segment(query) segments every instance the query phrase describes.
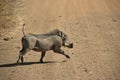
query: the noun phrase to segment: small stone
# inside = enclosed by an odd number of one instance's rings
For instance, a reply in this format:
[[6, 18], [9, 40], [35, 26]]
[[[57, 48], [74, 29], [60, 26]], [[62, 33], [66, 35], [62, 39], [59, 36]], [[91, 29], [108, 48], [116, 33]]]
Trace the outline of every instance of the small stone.
[[65, 60], [61, 62], [66, 62], [66, 60]]
[[10, 38], [13, 39], [13, 37]]
[[80, 24], [78, 23], [80, 22], [76, 22], [76, 25]]
[[12, 73], [15, 73], [15, 71], [12, 71]]
[[96, 25], [98, 27], [102, 27], [100, 25]]
[[98, 35], [93, 35], [96, 37]]
[[63, 16], [58, 16], [61, 17]]
[[112, 20], [113, 22], [117, 22], [117, 20], [113, 19]]
[[86, 69], [83, 71], [88, 72], [88, 70]]
[[8, 37], [6, 37], [2, 40], [9, 41], [11, 39]]
[[87, 35], [84, 36], [87, 37]]
[[89, 72], [87, 68], [84, 68], [83, 71], [85, 72]]

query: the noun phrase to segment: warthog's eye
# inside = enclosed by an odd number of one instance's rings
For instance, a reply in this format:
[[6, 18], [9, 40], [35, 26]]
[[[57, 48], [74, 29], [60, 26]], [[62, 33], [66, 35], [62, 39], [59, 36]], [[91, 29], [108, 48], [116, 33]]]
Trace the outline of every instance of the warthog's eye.
[[64, 37], [67, 37], [67, 35], [64, 35]]
[[65, 34], [62, 38], [63, 38], [63, 41], [66, 41], [67, 37]]

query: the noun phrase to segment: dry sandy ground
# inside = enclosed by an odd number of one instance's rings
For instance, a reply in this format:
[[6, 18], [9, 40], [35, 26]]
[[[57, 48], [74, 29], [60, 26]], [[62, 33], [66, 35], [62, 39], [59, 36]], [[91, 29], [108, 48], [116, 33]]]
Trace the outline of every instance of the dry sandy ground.
[[65, 32], [69, 37], [74, 44], [74, 48], [72, 49], [62, 48], [65, 50], [66, 54], [70, 55], [71, 59], [69, 60], [67, 59], [63, 56], [59, 54], [56, 54], [51, 51], [48, 51], [44, 59], [47, 62], [43, 64], [38, 63], [40, 55], [40, 53], [38, 52], [34, 52], [32, 51], [25, 55], [25, 63], [22, 65], [15, 66], [15, 63], [18, 57], [18, 52], [21, 48], [21, 44], [20, 40], [22, 36], [23, 36], [21, 31], [15, 35], [13, 40], [7, 41], [0, 40], [0, 80], [120, 80], [120, 4], [120, 0], [26, 0], [25, 3], [25, 7], [23, 20], [26, 24], [25, 32], [28, 33], [45, 33], [56, 28], [57, 28]]

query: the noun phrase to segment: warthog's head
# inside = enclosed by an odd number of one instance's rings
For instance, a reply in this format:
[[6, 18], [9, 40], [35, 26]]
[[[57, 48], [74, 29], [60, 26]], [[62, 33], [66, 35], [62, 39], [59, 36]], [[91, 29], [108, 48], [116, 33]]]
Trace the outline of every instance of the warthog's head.
[[70, 48], [73, 48], [73, 43], [69, 41], [69, 40], [66, 34], [61, 31], [59, 31], [59, 35], [57, 35], [61, 37], [63, 42], [63, 46]]

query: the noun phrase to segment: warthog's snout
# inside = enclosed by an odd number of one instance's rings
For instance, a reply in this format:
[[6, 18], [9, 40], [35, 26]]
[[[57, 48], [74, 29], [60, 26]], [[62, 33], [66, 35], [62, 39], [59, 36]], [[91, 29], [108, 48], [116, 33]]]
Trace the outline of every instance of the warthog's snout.
[[73, 48], [73, 43], [67, 43], [63, 46], [70, 48]]
[[68, 48], [73, 48], [73, 43], [72, 43], [70, 44], [69, 44]]

